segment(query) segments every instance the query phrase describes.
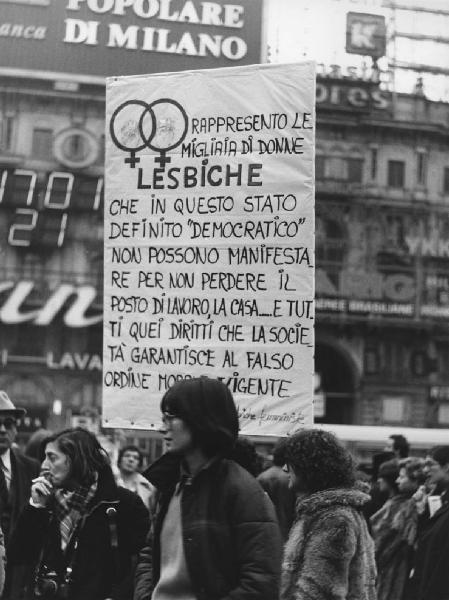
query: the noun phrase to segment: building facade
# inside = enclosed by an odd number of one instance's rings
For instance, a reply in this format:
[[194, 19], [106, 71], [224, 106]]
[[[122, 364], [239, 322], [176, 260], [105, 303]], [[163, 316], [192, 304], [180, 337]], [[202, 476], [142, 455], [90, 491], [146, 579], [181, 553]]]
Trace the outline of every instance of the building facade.
[[380, 90], [377, 83], [328, 77], [318, 79], [317, 93], [316, 208], [317, 219], [316, 242], [316, 369], [325, 401], [317, 407], [316, 418], [322, 422], [429, 427], [447, 427], [449, 423], [449, 380], [447, 369], [449, 346], [448, 316], [449, 312], [449, 223], [447, 210], [449, 202], [449, 104], [428, 101], [419, 87], [412, 95], [394, 94]]
[[[427, 101], [421, 91], [411, 96], [382, 91], [377, 84], [352, 78], [319, 77], [317, 84], [316, 220], [316, 367], [317, 391], [316, 418], [317, 422], [432, 427], [449, 426], [449, 375], [446, 371], [449, 355], [449, 214], [449, 105]], [[101, 409], [104, 123], [104, 84], [7, 75], [0, 77], [0, 228], [1, 234], [0, 331], [0, 389], [5, 389], [17, 405], [25, 407], [29, 413], [21, 425], [22, 436], [40, 426], [54, 428], [75, 423], [81, 418], [96, 418]]]

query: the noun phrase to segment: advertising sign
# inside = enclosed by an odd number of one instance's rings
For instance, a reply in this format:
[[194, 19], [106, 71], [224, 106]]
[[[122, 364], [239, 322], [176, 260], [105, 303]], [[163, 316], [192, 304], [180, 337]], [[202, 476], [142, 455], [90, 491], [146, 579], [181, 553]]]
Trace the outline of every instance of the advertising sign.
[[156, 429], [160, 423], [159, 404], [164, 391], [179, 379], [205, 375], [221, 379], [230, 388], [238, 405], [242, 433], [280, 436], [312, 423], [314, 330], [314, 193], [313, 166], [315, 121], [314, 112], [315, 74], [313, 62], [299, 64], [254, 66], [151, 76], [112, 78], [107, 81], [107, 154], [106, 158], [103, 416], [105, 426]]
[[352, 12], [347, 12], [346, 37], [346, 52], [352, 54], [367, 55], [375, 58], [379, 58], [385, 55], [386, 49], [386, 30], [385, 17], [381, 15]]
[[260, 62], [263, 0], [242, 0], [233, 4], [221, 1], [203, 2], [196, 0], [26, 0], [0, 0], [0, 72], [17, 73], [17, 69], [104, 77], [110, 75], [149, 73], [253, 64]]

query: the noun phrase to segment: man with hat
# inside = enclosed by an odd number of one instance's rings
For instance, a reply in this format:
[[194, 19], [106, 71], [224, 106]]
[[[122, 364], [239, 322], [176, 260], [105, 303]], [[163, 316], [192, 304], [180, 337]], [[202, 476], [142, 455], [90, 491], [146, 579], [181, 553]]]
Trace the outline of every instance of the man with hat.
[[[39, 462], [24, 455], [13, 445], [17, 435], [17, 419], [25, 415], [26, 411], [20, 408], [16, 408], [5, 391], [0, 390], [0, 523], [5, 537], [6, 555], [8, 555], [8, 542], [22, 508], [26, 505], [29, 499], [32, 479], [38, 476], [40, 468]], [[19, 574], [17, 569], [14, 571], [7, 567], [5, 589], [2, 598], [13, 600], [17, 597], [16, 588], [18, 584], [22, 587], [23, 573]]]

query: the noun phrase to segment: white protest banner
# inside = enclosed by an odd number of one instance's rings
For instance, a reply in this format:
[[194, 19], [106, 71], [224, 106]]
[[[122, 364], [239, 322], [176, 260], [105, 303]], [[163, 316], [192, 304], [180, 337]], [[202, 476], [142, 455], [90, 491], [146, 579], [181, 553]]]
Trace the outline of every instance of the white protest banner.
[[107, 83], [107, 136], [105, 218], [103, 423], [107, 427], [157, 429], [160, 423], [159, 403], [166, 390], [178, 379], [206, 375], [221, 379], [231, 389], [239, 410], [242, 433], [279, 436], [312, 423], [314, 330], [314, 204], [315, 70], [312, 62], [287, 65], [266, 65], [141, 76], [110, 78]]

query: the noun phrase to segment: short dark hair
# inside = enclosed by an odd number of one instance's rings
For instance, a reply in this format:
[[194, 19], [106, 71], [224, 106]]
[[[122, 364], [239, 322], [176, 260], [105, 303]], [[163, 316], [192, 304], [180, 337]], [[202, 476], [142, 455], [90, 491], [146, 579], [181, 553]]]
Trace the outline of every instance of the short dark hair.
[[394, 434], [388, 437], [393, 441], [393, 449], [399, 453], [400, 458], [407, 458], [409, 453], [409, 448], [410, 448], [409, 444], [407, 440], [403, 435], [399, 434]]
[[230, 452], [234, 445], [238, 435], [239, 427], [238, 413], [230, 390], [223, 382], [207, 377], [180, 380], [169, 388], [163, 397], [160, 405], [161, 411], [170, 413], [182, 419], [188, 426], [192, 432], [193, 442], [209, 457], [219, 454], [226, 454]]
[[444, 445], [433, 447], [430, 451], [430, 455], [440, 466], [444, 466], [449, 464], [449, 446]]
[[44, 441], [45, 447], [50, 443], [55, 443], [59, 450], [69, 458], [70, 464], [70, 477], [83, 486], [90, 486], [96, 479], [98, 473], [107, 467], [110, 469], [110, 463], [109, 458], [106, 452], [102, 447], [94, 434], [82, 428], [77, 427], [64, 430], [51, 435]]
[[143, 455], [139, 448], [137, 446], [133, 445], [126, 445], [119, 450], [117, 461], [117, 465], [120, 469], [120, 464], [123, 457], [126, 452], [133, 452], [138, 454], [139, 464], [139, 468], [142, 466], [143, 462]]
[[287, 442], [288, 438], [279, 438], [275, 445], [273, 449], [273, 464], [281, 467], [285, 465], [286, 461], [286, 450]]
[[348, 488], [353, 486], [355, 482], [355, 464], [351, 455], [341, 443], [334, 434], [321, 429], [310, 429], [297, 432], [288, 438], [286, 446], [286, 462], [292, 468], [294, 472], [300, 475], [308, 492], [312, 493], [333, 488]]

